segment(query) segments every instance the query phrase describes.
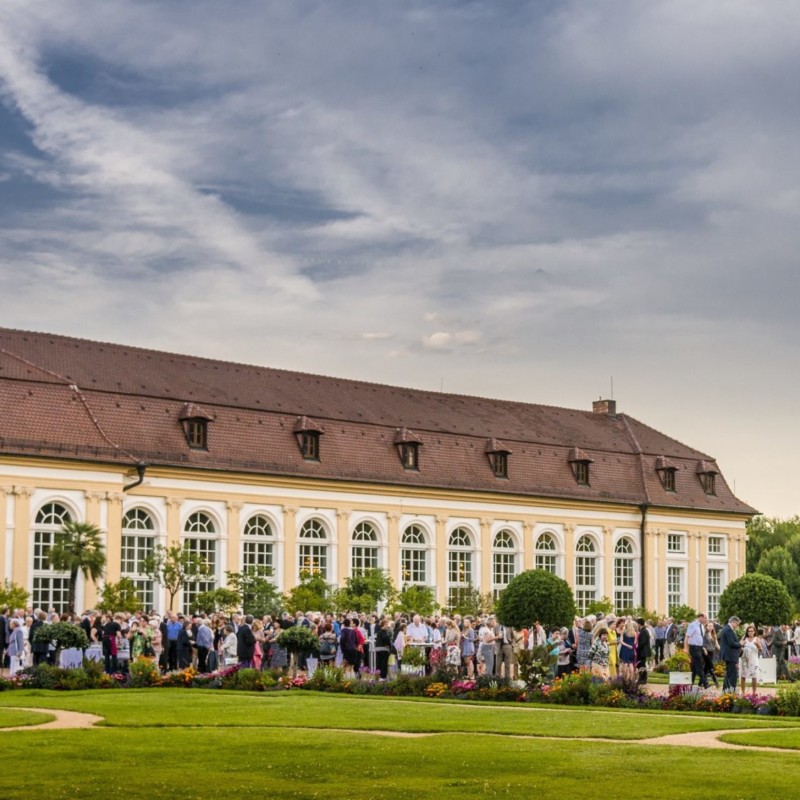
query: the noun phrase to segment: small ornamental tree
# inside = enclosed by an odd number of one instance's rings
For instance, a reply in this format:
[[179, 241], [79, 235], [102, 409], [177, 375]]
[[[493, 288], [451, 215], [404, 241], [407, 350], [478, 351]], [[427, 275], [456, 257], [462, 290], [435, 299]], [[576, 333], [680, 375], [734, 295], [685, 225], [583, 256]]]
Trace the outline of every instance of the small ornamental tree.
[[669, 607], [669, 615], [677, 625], [681, 622], [692, 622], [697, 616], [697, 610], [690, 606], [684, 604], [682, 605], [674, 605]]
[[293, 613], [299, 610], [303, 612], [312, 611], [327, 612], [333, 609], [333, 597], [332, 588], [320, 573], [311, 573], [303, 570], [300, 574], [300, 582], [285, 594], [284, 599], [286, 608]]
[[54, 643], [56, 648], [53, 661], [58, 664], [58, 656], [61, 650], [73, 648], [85, 649], [89, 646], [88, 638], [82, 628], [71, 623], [59, 622], [58, 623], [46, 624], [39, 627], [34, 634], [34, 643]]
[[129, 578], [123, 578], [117, 583], [110, 582], [105, 584], [101, 592], [101, 596], [97, 606], [100, 611], [123, 612], [135, 612], [141, 610], [143, 606], [138, 590], [134, 582]]
[[408, 614], [418, 613], [422, 616], [432, 615], [438, 607], [434, 590], [430, 587], [419, 585], [406, 585], [386, 610], [390, 613], [398, 612]]
[[212, 570], [206, 560], [192, 549], [186, 541], [182, 545], [175, 545], [165, 547], [159, 544], [153, 552], [144, 559], [143, 573], [166, 588], [169, 598], [169, 610], [172, 612], [176, 595], [187, 585], [197, 582], [209, 576]]
[[744, 622], [760, 625], [775, 625], [791, 621], [793, 607], [792, 600], [785, 586], [779, 581], [771, 577], [757, 573], [748, 573], [729, 584], [720, 597], [720, 608], [719, 617], [720, 621], [726, 621], [732, 616], [737, 616]]
[[296, 676], [299, 655], [317, 656], [319, 652], [319, 639], [309, 628], [302, 625], [295, 625], [282, 630], [276, 639], [277, 644], [288, 652], [291, 656], [292, 674]]
[[545, 570], [528, 570], [515, 577], [500, 595], [496, 609], [497, 620], [503, 625], [518, 628], [526, 627], [538, 620], [546, 629], [571, 625], [576, 613], [576, 609], [572, 592], [567, 582]]
[[334, 593], [334, 605], [338, 611], [352, 611], [369, 613], [376, 610], [379, 603], [390, 600], [397, 593], [387, 571], [376, 568], [371, 568], [360, 574], [345, 579], [345, 586]]
[[93, 524], [84, 522], [66, 521], [55, 534], [54, 543], [48, 554], [50, 564], [54, 570], [69, 572], [67, 607], [70, 612], [75, 612], [76, 585], [79, 573], [95, 582], [102, 576], [106, 560], [100, 528]]
[[10, 609], [18, 609], [26, 607], [28, 598], [30, 594], [28, 590], [17, 584], [5, 579], [0, 589], [0, 608], [8, 607]]

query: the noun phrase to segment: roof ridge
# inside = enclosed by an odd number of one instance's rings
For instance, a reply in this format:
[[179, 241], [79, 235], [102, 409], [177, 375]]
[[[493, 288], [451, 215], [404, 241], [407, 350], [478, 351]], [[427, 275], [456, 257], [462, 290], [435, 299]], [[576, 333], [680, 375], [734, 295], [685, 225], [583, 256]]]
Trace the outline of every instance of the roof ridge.
[[[41, 337], [47, 337], [74, 342], [78, 342], [155, 355], [161, 358], [171, 357], [244, 368], [249, 370], [274, 372], [311, 378], [318, 378], [343, 383], [413, 392], [431, 397], [457, 398], [502, 404], [508, 406], [533, 407], [580, 414], [587, 417], [596, 416], [592, 411], [578, 408], [472, 394], [439, 391], [387, 383], [383, 383], [354, 378], [345, 378], [334, 375], [295, 370], [189, 354], [125, 344], [91, 339], [61, 334], [0, 327], [0, 336], [3, 332]], [[114, 390], [118, 394], [131, 394], [124, 391]]]
[[640, 476], [642, 484], [642, 488], [646, 503], [649, 505], [651, 500], [647, 486], [647, 482], [645, 472], [643, 456], [643, 450], [631, 428], [626, 414], [620, 414], [619, 416], [622, 420], [623, 424], [635, 450], [636, 455], [640, 470]]

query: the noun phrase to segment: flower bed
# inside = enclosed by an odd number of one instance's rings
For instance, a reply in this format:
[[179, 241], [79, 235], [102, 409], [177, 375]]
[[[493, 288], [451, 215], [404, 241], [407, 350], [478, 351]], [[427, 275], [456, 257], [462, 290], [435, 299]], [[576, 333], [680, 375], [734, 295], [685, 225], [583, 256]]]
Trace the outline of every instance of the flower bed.
[[472, 679], [459, 678], [446, 669], [440, 669], [428, 676], [399, 675], [388, 681], [379, 680], [374, 671], [364, 670], [360, 679], [345, 678], [343, 669], [330, 666], [319, 667], [310, 678], [304, 675], [295, 677], [276, 671], [261, 671], [231, 666], [205, 675], [189, 668], [162, 676], [152, 659], [141, 658], [133, 661], [128, 674], [106, 675], [98, 663], [86, 662], [82, 669], [64, 669], [43, 665], [24, 670], [12, 678], [0, 678], [0, 691], [24, 688], [61, 690], [145, 688], [169, 687], [187, 689], [198, 688], [249, 691], [287, 691], [308, 690], [359, 695], [408, 696], [449, 699], [527, 702], [566, 706], [585, 706], [675, 711], [800, 716], [800, 685], [790, 684], [780, 688], [776, 696], [753, 694], [744, 697], [732, 694], [717, 696], [700, 692], [689, 686], [672, 686], [666, 696], [656, 696], [643, 691], [634, 678], [605, 681], [588, 673], [572, 674], [527, 691], [521, 684], [492, 676], [479, 675]]

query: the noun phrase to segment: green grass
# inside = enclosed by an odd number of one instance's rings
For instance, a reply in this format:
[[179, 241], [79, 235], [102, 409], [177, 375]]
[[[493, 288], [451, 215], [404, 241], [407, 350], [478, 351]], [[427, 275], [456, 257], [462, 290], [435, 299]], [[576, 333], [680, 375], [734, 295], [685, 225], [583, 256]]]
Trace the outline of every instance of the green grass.
[[19, 711], [14, 709], [0, 708], [0, 728], [35, 725], [45, 723], [53, 720], [54, 716], [47, 714], [28, 711]]
[[726, 734], [721, 737], [722, 741], [738, 744], [754, 746], [760, 746], [800, 750], [800, 730], [788, 730], [784, 731], [771, 731], [755, 732], [744, 734]]
[[103, 717], [106, 725], [117, 727], [203, 727], [330, 728], [416, 732], [451, 732], [632, 739], [695, 731], [798, 725], [800, 721], [768, 721], [748, 716], [697, 715], [630, 712], [598, 709], [586, 710], [516, 705], [459, 704], [398, 698], [367, 698], [296, 691], [253, 694], [215, 690], [166, 690], [63, 692], [17, 691], [0, 697], [0, 705], [39, 706], [92, 713]]
[[[15, 691], [0, 695], [0, 715], [6, 706], [35, 706], [90, 712], [106, 717], [108, 724], [85, 730], [3, 732], [4, 761], [19, 767], [0, 771], [0, 796], [4, 798], [97, 799], [117, 796], [132, 800], [208, 798], [389, 798], [396, 799], [490, 797], [518, 798], [618, 797], [623, 776], [626, 799], [663, 798], [666, 775], [670, 794], [683, 799], [750, 798], [753, 786], [768, 785], [773, 792], [793, 797], [795, 779], [786, 754], [640, 745], [630, 739], [684, 731], [743, 727], [748, 737], [773, 736], [759, 728], [786, 725], [788, 734], [800, 742], [800, 721], [568, 709], [468, 705], [323, 695], [298, 691], [257, 695], [214, 691], [174, 690], [73, 692]], [[447, 732], [423, 738], [401, 738], [328, 730], [344, 728]], [[615, 736], [618, 742], [563, 741], [491, 735], [485, 733], [539, 736]], [[34, 767], [30, 759], [33, 751], [42, 755]], [[742, 786], [741, 774], [748, 774], [747, 786]]]

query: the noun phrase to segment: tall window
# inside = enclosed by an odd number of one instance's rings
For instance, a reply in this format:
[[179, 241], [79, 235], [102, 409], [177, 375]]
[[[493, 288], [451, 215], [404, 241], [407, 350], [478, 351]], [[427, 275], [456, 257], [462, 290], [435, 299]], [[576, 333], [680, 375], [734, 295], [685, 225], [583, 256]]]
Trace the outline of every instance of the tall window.
[[59, 538], [57, 532], [65, 522], [72, 521], [69, 512], [62, 504], [53, 502], [43, 505], [36, 516], [33, 540], [33, 567], [31, 600], [33, 607], [47, 610], [52, 607], [61, 612], [67, 610], [69, 578], [68, 573], [56, 572], [52, 567], [49, 560], [49, 551]]
[[509, 531], [501, 530], [495, 536], [493, 544], [492, 563], [492, 571], [493, 591], [496, 598], [514, 577], [516, 573], [516, 563], [517, 559], [513, 536]]
[[351, 576], [362, 575], [368, 570], [378, 568], [378, 537], [377, 532], [372, 524], [368, 522], [361, 522], [355, 528], [352, 536], [351, 563]]
[[719, 606], [720, 598], [723, 588], [723, 570], [718, 568], [712, 568], [708, 570], [708, 604], [707, 612], [710, 619], [717, 620], [719, 613]]
[[557, 547], [555, 539], [551, 533], [541, 533], [538, 538], [535, 547], [535, 568], [545, 570], [557, 575]]
[[196, 610], [195, 603], [197, 596], [205, 592], [212, 591], [216, 586], [217, 549], [216, 530], [214, 523], [210, 516], [203, 512], [194, 512], [188, 518], [184, 527], [184, 543], [188, 549], [198, 555], [207, 565], [210, 573], [208, 578], [185, 585], [183, 589], [183, 610], [185, 614], [189, 614]]
[[314, 575], [319, 574], [327, 581], [328, 577], [328, 563], [329, 549], [327, 532], [321, 521], [315, 518], [311, 518], [304, 523], [299, 533], [298, 568], [299, 573], [307, 572]]
[[147, 557], [152, 555], [155, 547], [155, 526], [152, 516], [143, 508], [131, 508], [124, 516], [122, 522], [121, 557], [121, 576], [130, 579], [136, 587], [140, 600], [146, 610], [154, 609], [154, 584], [144, 573], [144, 562]]
[[683, 569], [679, 567], [667, 567], [667, 599], [668, 611], [674, 607], [683, 605]]
[[420, 526], [412, 524], [406, 528], [401, 537], [401, 577], [403, 585], [424, 585], [428, 584], [427, 555], [427, 538], [424, 531]]
[[243, 529], [242, 544], [242, 571], [267, 569], [273, 572], [274, 566], [274, 536], [271, 524], [267, 516], [256, 514], [248, 519]]
[[614, 558], [614, 605], [617, 613], [633, 608], [634, 604], [634, 571], [633, 546], [629, 538], [622, 538], [616, 543]]
[[590, 536], [583, 535], [576, 544], [575, 577], [575, 592], [576, 604], [581, 613], [585, 613], [588, 605], [596, 599], [596, 552], [594, 543]]
[[448, 545], [448, 582], [453, 586], [463, 587], [472, 582], [473, 578], [473, 554], [472, 537], [468, 529], [459, 526], [450, 535]]

